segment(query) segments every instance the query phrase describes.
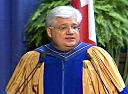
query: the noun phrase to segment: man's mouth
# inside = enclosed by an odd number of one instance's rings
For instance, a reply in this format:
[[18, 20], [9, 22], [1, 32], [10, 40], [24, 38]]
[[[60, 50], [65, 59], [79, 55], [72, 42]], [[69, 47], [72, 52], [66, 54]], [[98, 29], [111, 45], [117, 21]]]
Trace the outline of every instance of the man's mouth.
[[76, 39], [73, 37], [68, 37], [65, 39]]

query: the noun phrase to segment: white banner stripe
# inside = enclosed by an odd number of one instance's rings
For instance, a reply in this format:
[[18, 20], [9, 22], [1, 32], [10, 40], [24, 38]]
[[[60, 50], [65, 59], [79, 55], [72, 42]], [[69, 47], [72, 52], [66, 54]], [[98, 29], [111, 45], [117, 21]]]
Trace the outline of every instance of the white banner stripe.
[[81, 4], [81, 7], [83, 7], [88, 4], [88, 0], [80, 0]]
[[89, 26], [89, 39], [94, 41], [96, 44], [96, 35], [95, 28], [95, 24], [94, 11], [93, 0], [89, 0], [88, 9], [88, 14], [89, 24], [88, 22]]

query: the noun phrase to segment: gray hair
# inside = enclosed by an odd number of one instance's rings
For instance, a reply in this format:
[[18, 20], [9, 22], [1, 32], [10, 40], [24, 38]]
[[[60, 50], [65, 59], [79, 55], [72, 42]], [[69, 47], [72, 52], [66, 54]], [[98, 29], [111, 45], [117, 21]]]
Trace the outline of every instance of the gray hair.
[[51, 10], [46, 17], [46, 27], [49, 27], [55, 25], [56, 21], [56, 18], [60, 17], [63, 18], [76, 18], [77, 20], [77, 22], [79, 25], [82, 19], [82, 15], [79, 10], [76, 9], [70, 6], [60, 6], [58, 7], [57, 7]]

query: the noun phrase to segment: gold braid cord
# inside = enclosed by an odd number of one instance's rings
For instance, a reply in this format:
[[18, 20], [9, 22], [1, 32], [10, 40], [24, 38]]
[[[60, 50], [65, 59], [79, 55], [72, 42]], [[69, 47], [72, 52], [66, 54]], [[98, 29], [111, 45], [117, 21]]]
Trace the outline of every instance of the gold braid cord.
[[[32, 71], [38, 62], [39, 60], [40, 53], [35, 51], [31, 51], [29, 52], [24, 55], [23, 55], [16, 68], [6, 88], [6, 90], [7, 94], [44, 94], [43, 91], [44, 93], [43, 81], [44, 65], [44, 63], [42, 63], [41, 67], [36, 70], [33, 73]], [[29, 78], [27, 78], [28, 76], [31, 72], [32, 72], [32, 73]], [[22, 85], [23, 83], [23, 87]]]
[[115, 62], [114, 61], [110, 55], [103, 49], [99, 47], [95, 46], [94, 46], [90, 48], [89, 47], [88, 52], [91, 57], [91, 59], [90, 60], [86, 60], [84, 61], [83, 76], [83, 90], [84, 94], [117, 94], [122, 91], [125, 86], [124, 82], [119, 72]]

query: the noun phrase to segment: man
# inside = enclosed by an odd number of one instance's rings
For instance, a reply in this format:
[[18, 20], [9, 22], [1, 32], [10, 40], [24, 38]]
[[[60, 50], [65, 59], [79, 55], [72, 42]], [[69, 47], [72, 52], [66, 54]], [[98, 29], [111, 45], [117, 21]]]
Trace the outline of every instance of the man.
[[15, 71], [6, 88], [6, 92], [9, 94], [117, 94], [119, 93], [124, 94], [128, 94], [128, 92], [116, 66], [113, 60], [107, 52], [101, 48], [86, 43], [80, 42], [80, 38], [79, 31], [80, 27], [79, 26], [82, 19], [81, 13], [77, 10], [72, 7], [68, 6], [59, 6], [50, 11], [46, 18], [46, 28], [48, 36], [52, 39], [51, 43], [49, 44], [44, 45], [32, 51], [27, 52], [21, 59], [15, 70]]

